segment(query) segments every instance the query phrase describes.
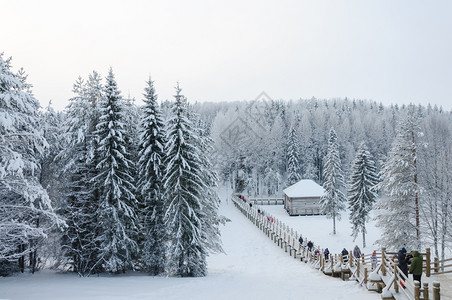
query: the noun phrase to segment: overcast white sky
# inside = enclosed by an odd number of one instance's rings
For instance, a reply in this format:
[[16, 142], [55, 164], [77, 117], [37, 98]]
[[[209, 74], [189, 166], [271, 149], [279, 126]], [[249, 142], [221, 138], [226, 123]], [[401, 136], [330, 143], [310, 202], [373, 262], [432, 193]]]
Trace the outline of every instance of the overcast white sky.
[[34, 94], [44, 107], [51, 98], [56, 109], [63, 109], [72, 95], [72, 86], [79, 75], [85, 78], [93, 69], [105, 76], [111, 65], [123, 94], [140, 99], [148, 76], [152, 75], [160, 100], [171, 99], [176, 81], [180, 81], [184, 94], [192, 101], [254, 100], [263, 90], [274, 99], [323, 98], [344, 97], [376, 100], [384, 104], [429, 103], [441, 105], [448, 110], [452, 108], [452, 1], [342, 0], [248, 1], [244, 0], [210, 1], [141, 1], [137, 0], [117, 1], [100, 1], [0, 0], [0, 51], [13, 58], [13, 69], [24, 67], [34, 88]]

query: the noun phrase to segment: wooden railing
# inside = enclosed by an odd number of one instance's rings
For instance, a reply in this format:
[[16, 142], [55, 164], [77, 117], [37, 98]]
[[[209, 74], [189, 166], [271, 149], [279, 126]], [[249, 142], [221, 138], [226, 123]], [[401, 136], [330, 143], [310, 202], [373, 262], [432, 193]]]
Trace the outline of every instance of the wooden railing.
[[[418, 282], [409, 280], [398, 268], [398, 262], [395, 256], [398, 253], [388, 252], [383, 247], [380, 252], [376, 252], [377, 261], [376, 268], [372, 270], [371, 255], [363, 255], [359, 258], [353, 256], [349, 250], [350, 255], [330, 254], [328, 260], [324, 254], [324, 249], [317, 246], [310, 251], [298, 241], [299, 233], [288, 226], [272, 215], [255, 206], [250, 206], [247, 201], [233, 194], [232, 199], [234, 204], [241, 212], [279, 247], [296, 259], [308, 263], [325, 274], [345, 280], [347, 277], [353, 279], [370, 290], [375, 290], [382, 293], [382, 299], [396, 299], [403, 295], [407, 298], [416, 300], [425, 299], [440, 300], [440, 282], [433, 282], [431, 290], [428, 283], [424, 282], [422, 288]], [[452, 259], [431, 261], [430, 250], [427, 248], [425, 253], [421, 253], [424, 258], [424, 270], [426, 278], [432, 275], [450, 273], [452, 264], [448, 264]]]
[[252, 203], [252, 204], [261, 205], [283, 205], [284, 203], [284, 199], [282, 198], [250, 198], [246, 200]]
[[452, 273], [452, 258], [441, 260], [439, 260], [436, 256], [433, 262], [432, 261], [430, 266], [433, 275], [438, 275], [443, 274]]

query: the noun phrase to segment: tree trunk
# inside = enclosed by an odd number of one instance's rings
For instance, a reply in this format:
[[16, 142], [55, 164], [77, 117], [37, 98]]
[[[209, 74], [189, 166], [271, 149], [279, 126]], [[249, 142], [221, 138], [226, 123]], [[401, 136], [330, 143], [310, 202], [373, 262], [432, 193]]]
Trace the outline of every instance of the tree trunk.
[[365, 233], [365, 228], [364, 226], [362, 231], [363, 241], [363, 248], [367, 247], [366, 246]]
[[[19, 268], [22, 273], [24, 273], [25, 265], [25, 255], [22, 255], [18, 260]], [[25, 244], [21, 244], [17, 247], [19, 248], [19, 253], [23, 253], [25, 250]]]
[[335, 216], [333, 213], [333, 234], [336, 234], [336, 223]]
[[414, 161], [413, 160], [414, 168], [414, 182], [416, 187], [415, 198], [415, 211], [416, 225], [415, 223], [416, 231], [416, 236], [418, 241], [419, 241], [420, 235], [420, 228], [419, 207], [419, 195], [417, 186], [418, 184], [417, 163], [416, 153], [415, 142], [415, 138], [414, 131], [412, 131], [411, 134], [413, 147], [412, 149], [412, 153]]

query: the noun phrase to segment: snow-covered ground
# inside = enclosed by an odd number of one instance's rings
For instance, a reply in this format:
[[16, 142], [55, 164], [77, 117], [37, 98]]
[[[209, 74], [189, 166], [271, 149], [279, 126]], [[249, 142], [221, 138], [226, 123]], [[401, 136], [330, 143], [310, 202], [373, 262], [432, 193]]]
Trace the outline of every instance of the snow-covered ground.
[[[73, 274], [56, 274], [50, 271], [44, 271], [34, 275], [24, 274], [0, 279], [0, 299], [44, 299], [48, 300], [59, 299], [71, 300], [76, 299], [92, 300], [141, 299], [271, 299], [342, 299], [353, 300], [380, 299], [379, 295], [366, 290], [353, 281], [344, 281], [326, 276], [302, 262], [291, 257], [278, 247], [236, 209], [231, 201], [223, 201], [220, 212], [231, 220], [222, 229], [222, 239], [226, 254], [216, 254], [209, 257], [208, 262], [209, 275], [203, 278], [182, 278], [152, 277], [141, 274], [129, 274], [117, 276], [105, 275], [86, 278], [80, 278]], [[331, 223], [319, 217], [290, 217], [286, 215], [287, 223], [292, 222], [317, 243], [331, 247], [347, 246], [349, 233], [340, 228], [348, 228], [344, 219], [338, 229], [339, 233], [335, 238], [329, 235]], [[281, 211], [281, 207], [271, 207], [275, 215]]]

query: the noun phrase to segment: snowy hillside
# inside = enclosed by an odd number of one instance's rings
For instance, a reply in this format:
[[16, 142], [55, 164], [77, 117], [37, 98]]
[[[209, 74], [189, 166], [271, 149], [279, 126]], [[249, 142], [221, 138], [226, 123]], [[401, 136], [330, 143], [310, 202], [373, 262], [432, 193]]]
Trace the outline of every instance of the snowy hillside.
[[[80, 278], [73, 274], [56, 274], [49, 271], [40, 272], [34, 275], [26, 274], [0, 278], [0, 299], [22, 300], [29, 299], [60, 299], [73, 300], [77, 299], [94, 300], [111, 299], [115, 300], [126, 299], [317, 299], [379, 299], [379, 295], [365, 290], [352, 281], [347, 282], [325, 276], [304, 263], [294, 259], [277, 247], [239, 212], [230, 201], [223, 201], [220, 212], [231, 220], [222, 229], [222, 237], [225, 254], [217, 254], [208, 258], [209, 275], [203, 278], [182, 278], [152, 277], [139, 274], [129, 274], [117, 276], [102, 275], [98, 277]], [[318, 217], [308, 219], [316, 229], [322, 222]], [[338, 233], [346, 236], [341, 226]], [[303, 222], [303, 226], [310, 226], [308, 222]], [[287, 217], [287, 221], [298, 219]], [[279, 208], [274, 206], [275, 215]], [[325, 225], [329, 225], [329, 221], [324, 221]], [[319, 244], [322, 239], [318, 237]]]

